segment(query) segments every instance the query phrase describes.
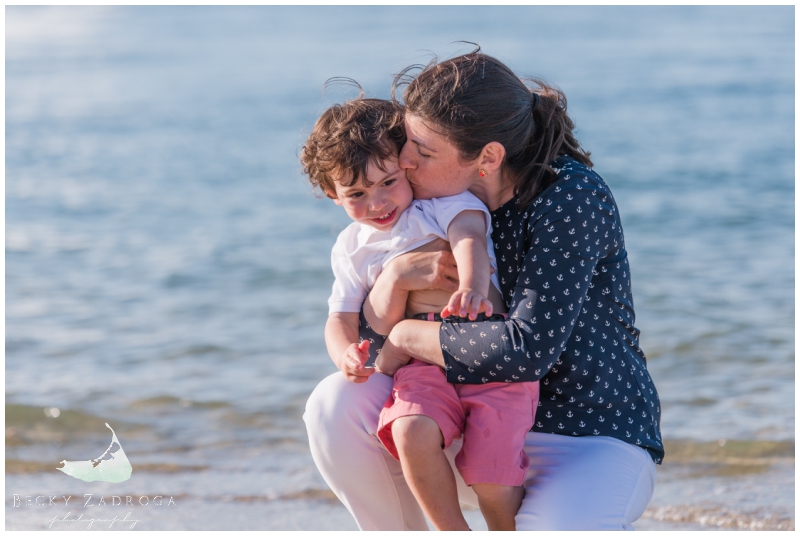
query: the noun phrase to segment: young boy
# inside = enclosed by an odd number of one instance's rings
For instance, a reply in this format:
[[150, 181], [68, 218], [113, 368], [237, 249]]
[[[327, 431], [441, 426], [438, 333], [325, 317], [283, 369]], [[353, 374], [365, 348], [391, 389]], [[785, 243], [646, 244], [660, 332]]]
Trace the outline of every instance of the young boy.
[[[369, 356], [369, 341], [358, 341], [359, 311], [382, 269], [394, 258], [440, 237], [449, 241], [458, 267], [459, 289], [451, 295], [437, 291], [409, 295], [405, 313], [406, 318], [454, 322], [504, 319], [505, 315], [492, 315], [494, 310], [506, 310], [489, 267], [495, 267], [490, 234], [490, 216], [484, 204], [469, 192], [445, 198], [416, 200], [397, 158], [405, 140], [402, 113], [391, 101], [361, 98], [331, 107], [319, 118], [300, 156], [309, 180], [344, 209], [354, 222], [340, 234], [331, 254], [335, 280], [329, 303], [330, 313], [325, 332], [329, 356], [351, 381], [364, 380], [351, 372], [362, 369]], [[468, 529], [459, 506], [454, 477], [442, 449], [463, 434], [464, 443], [455, 463], [467, 484], [473, 486], [490, 530], [515, 530], [514, 516], [521, 502], [528, 460], [523, 450], [524, 435], [531, 428], [538, 397], [538, 383], [490, 383], [482, 385], [449, 385], [441, 368], [414, 360], [395, 374], [393, 391], [382, 410], [377, 435], [389, 452], [399, 460], [414, 495], [433, 525], [440, 530]], [[406, 446], [406, 436], [418, 421], [430, 429], [434, 422], [440, 432], [420, 451], [416, 443], [413, 454]], [[393, 432], [393, 425], [400, 421], [399, 432]]]

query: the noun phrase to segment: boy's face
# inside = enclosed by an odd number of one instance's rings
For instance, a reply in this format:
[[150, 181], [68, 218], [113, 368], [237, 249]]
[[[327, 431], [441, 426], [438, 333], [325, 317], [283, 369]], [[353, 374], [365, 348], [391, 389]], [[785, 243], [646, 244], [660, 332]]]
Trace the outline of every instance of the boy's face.
[[335, 181], [335, 197], [334, 202], [344, 208], [351, 219], [381, 231], [387, 231], [393, 228], [400, 216], [410, 205], [413, 200], [413, 194], [404, 170], [399, 167], [397, 157], [382, 161], [386, 171], [382, 170], [371, 162], [367, 165], [366, 178], [372, 185], [366, 188], [360, 179], [351, 186], [343, 186], [340, 181]]

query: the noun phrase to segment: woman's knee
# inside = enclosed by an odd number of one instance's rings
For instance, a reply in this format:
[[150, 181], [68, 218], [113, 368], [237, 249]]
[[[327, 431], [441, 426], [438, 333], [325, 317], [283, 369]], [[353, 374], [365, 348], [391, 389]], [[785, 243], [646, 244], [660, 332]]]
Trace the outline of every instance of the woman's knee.
[[307, 400], [303, 417], [307, 423], [310, 419], [316, 418], [325, 413], [329, 402], [336, 399], [336, 393], [340, 390], [338, 384], [342, 381], [346, 381], [342, 372], [336, 372], [323, 379], [314, 389]]
[[652, 494], [655, 481], [655, 465], [644, 450], [616, 439], [599, 436], [577, 437], [548, 435], [532, 433], [528, 435], [527, 451], [531, 460], [525, 498], [516, 518], [518, 530], [628, 530], [644, 510]]
[[357, 384], [347, 381], [343, 373], [336, 372], [323, 379], [315, 388], [310, 395], [307, 401], [303, 418], [306, 424], [310, 435], [316, 431], [339, 427], [348, 422], [360, 426], [372, 426], [372, 420], [377, 426], [377, 417], [385, 399], [391, 391], [391, 378], [376, 373], [371, 376], [367, 382]]

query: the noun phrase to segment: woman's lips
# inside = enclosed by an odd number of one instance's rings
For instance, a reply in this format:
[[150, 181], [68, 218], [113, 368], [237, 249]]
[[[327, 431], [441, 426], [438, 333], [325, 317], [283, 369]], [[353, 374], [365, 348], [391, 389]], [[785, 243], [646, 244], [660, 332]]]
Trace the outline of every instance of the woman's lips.
[[397, 208], [396, 208], [384, 218], [372, 218], [372, 222], [373, 221], [380, 225], [385, 225], [392, 222], [394, 219], [395, 215], [397, 211]]

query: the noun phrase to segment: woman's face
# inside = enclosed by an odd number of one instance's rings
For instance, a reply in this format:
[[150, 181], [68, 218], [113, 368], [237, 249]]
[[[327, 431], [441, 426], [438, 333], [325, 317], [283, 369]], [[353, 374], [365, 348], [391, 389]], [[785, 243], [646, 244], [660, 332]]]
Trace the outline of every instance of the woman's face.
[[462, 193], [471, 187], [478, 179], [477, 162], [462, 162], [455, 146], [450, 143], [445, 136], [431, 129], [421, 118], [407, 113], [405, 120], [407, 140], [399, 155], [399, 166], [406, 171], [406, 176], [411, 184], [416, 198], [425, 199], [454, 195]]

